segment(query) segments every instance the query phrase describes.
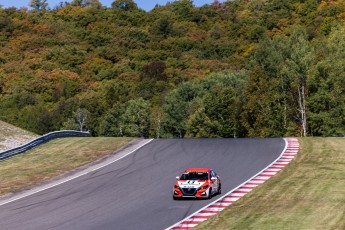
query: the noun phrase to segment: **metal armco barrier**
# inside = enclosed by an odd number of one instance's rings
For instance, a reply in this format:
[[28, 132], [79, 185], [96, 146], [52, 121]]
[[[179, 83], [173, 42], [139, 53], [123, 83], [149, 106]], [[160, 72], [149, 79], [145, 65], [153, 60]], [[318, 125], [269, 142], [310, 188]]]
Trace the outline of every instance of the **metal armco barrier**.
[[90, 133], [89, 132], [85, 132], [70, 130], [65, 130], [63, 131], [59, 131], [51, 132], [40, 137], [30, 142], [19, 147], [4, 151], [5, 152], [0, 152], [0, 161], [4, 160], [19, 154], [23, 153], [36, 147], [49, 141], [57, 138], [72, 137], [86, 137], [90, 135]]

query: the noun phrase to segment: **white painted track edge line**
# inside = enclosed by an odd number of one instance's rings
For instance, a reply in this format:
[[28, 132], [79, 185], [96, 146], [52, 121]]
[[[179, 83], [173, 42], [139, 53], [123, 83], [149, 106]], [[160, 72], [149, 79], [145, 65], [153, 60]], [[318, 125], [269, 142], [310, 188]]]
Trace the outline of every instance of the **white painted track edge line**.
[[269, 168], [274, 164], [282, 157], [286, 150], [289, 145], [288, 140], [290, 138], [283, 138], [284, 142], [285, 142], [285, 146], [283, 150], [279, 156], [270, 164], [265, 168], [255, 175], [232, 190], [227, 193], [211, 203], [198, 210], [185, 218], [177, 223], [165, 229], [166, 230], [170, 230], [178, 226], [185, 221], [191, 218], [198, 213], [222, 199], [223, 199], [228, 196], [236, 190], [250, 181], [254, 178], [256, 177], [264, 171]]
[[86, 170], [86, 171], [82, 173], [71, 177], [65, 180], [61, 181], [57, 183], [52, 184], [36, 191], [30, 192], [25, 194], [11, 199], [5, 200], [2, 202], [0, 202], [0, 206], [2, 206], [10, 203], [24, 198], [35, 194], [49, 189], [57, 186], [75, 179], [85, 175], [91, 172], [93, 172], [109, 165], [117, 161], [122, 159], [127, 156], [133, 153], [143, 147], [155, 139], [148, 139], [145, 143], [139, 146], [133, 150], [124, 155], [119, 158], [113, 160], [107, 163], [93, 169], [89, 171]]

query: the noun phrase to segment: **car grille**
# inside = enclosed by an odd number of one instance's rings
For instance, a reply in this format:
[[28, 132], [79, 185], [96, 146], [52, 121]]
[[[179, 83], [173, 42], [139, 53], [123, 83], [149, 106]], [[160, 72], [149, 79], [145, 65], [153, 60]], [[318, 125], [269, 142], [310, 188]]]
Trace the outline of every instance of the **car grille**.
[[183, 194], [187, 196], [191, 196], [195, 195], [196, 191], [196, 189], [194, 188], [182, 188], [182, 190]]

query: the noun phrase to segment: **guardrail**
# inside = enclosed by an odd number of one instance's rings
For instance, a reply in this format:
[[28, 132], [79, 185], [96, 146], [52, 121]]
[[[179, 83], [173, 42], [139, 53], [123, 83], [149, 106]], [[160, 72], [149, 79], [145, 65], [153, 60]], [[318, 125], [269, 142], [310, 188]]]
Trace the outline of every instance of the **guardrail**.
[[23, 153], [36, 147], [49, 141], [57, 138], [72, 137], [85, 137], [90, 135], [90, 133], [89, 132], [85, 132], [70, 130], [62, 130], [64, 131], [59, 131], [51, 132], [31, 141], [31, 142], [28, 143], [13, 149], [7, 150], [3, 152], [0, 152], [0, 161], [4, 160], [19, 154]]

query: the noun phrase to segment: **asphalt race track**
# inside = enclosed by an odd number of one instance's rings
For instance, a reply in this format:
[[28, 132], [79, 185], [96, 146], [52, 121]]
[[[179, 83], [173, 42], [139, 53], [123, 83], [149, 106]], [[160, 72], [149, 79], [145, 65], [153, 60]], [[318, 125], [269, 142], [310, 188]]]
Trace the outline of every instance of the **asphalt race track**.
[[219, 197], [214, 197], [210, 200], [172, 200], [172, 190], [176, 175], [180, 176], [184, 169], [191, 167], [210, 167], [218, 173], [222, 180], [222, 190], [224, 194], [250, 178], [267, 166], [281, 154], [285, 146], [284, 139], [172, 139], [154, 140], [139, 150], [105, 167], [62, 184], [21, 199], [0, 206], [0, 229], [5, 230], [93, 230], [123, 230], [146, 230], [164, 229], [183, 219]]

